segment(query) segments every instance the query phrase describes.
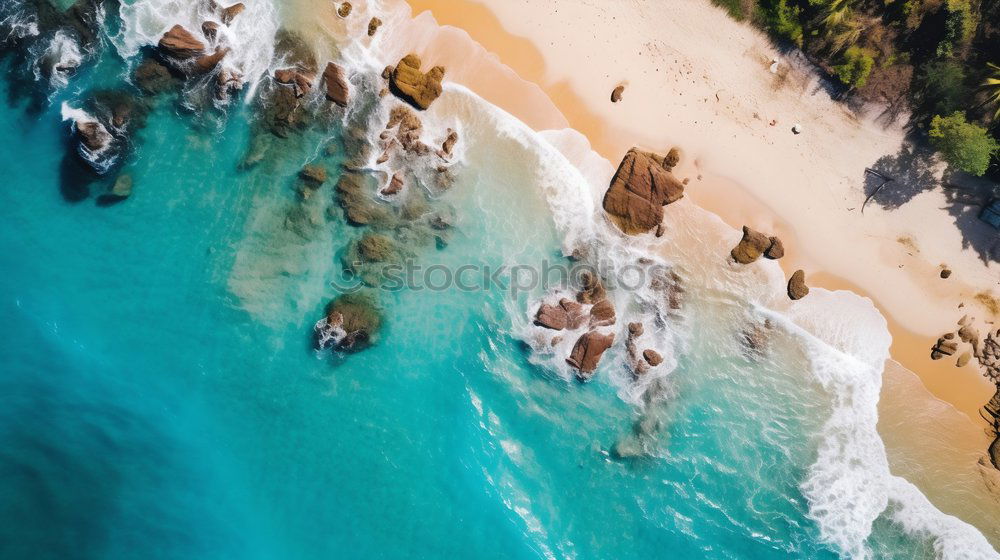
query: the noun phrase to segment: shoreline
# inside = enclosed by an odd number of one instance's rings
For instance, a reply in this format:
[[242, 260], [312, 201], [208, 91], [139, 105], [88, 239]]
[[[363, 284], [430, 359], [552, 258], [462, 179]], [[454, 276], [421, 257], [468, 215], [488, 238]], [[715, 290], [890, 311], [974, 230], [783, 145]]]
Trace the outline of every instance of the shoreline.
[[[870, 203], [863, 215], [858, 211], [864, 199], [864, 167], [900, 150], [904, 137], [900, 127], [882, 128], [855, 115], [820, 91], [815, 76], [797, 75], [795, 67], [778, 83], [749, 89], [750, 108], [711, 80], [709, 71], [723, 72], [709, 60], [700, 68], [691, 61], [681, 75], [697, 76], [673, 87], [696, 90], [694, 104], [673, 108], [686, 116], [657, 114], [646, 117], [644, 106], [663, 112], [663, 99], [681, 100], [682, 92], [670, 90], [655, 72], [615, 67], [611, 48], [601, 62], [588, 61], [581, 74], [599, 75], [583, 90], [572, 82], [588, 81], [571, 73], [580, 67], [551, 63], [568, 59], [556, 52], [544, 25], [554, 15], [582, 20], [576, 33], [584, 36], [594, 15], [568, 13], [588, 9], [558, 1], [537, 19], [534, 32], [519, 33], [517, 14], [528, 13], [514, 3], [489, 8], [476, 0], [406, 0], [421, 25], [443, 25], [451, 40], [397, 45], [399, 51], [416, 50], [429, 64], [447, 63], [448, 42], [466, 40], [484, 51], [473, 55], [476, 62], [448, 72], [446, 79], [461, 83], [538, 130], [539, 113], [557, 114], [590, 141], [590, 148], [616, 166], [627, 149], [636, 146], [663, 154], [674, 145], [683, 151], [677, 175], [692, 180], [685, 194], [736, 230], [744, 224], [782, 238], [788, 253], [779, 262], [787, 278], [797, 268], [805, 269], [808, 285], [833, 290], [847, 290], [871, 299], [886, 321], [892, 340], [878, 409], [890, 419], [879, 423], [894, 473], [962, 473], [964, 487], [956, 490], [938, 478], [918, 477], [921, 488], [970, 523], [998, 505], [974, 457], [984, 457], [989, 440], [978, 412], [996, 390], [980, 373], [975, 362], [957, 369], [953, 357], [938, 361], [929, 360], [933, 342], [966, 313], [985, 319], [990, 312], [973, 301], [973, 295], [994, 285], [991, 268], [963, 249], [961, 236], [940, 206], [944, 196], [939, 187], [912, 197], [907, 206], [888, 209]], [[735, 21], [705, 0], [684, 0], [672, 8], [700, 11], [711, 24], [734, 30], [734, 41], [751, 44], [742, 54], [759, 64], [750, 69], [764, 82], [775, 78], [767, 73], [767, 60], [778, 52], [760, 32]], [[934, 410], [964, 435], [946, 443], [950, 458], [926, 453], [915, 439], [902, 437], [904, 422], [892, 420], [910, 414], [923, 418], [926, 410]], [[768, 124], [753, 108], [771, 104], [784, 111], [778, 120], [790, 127], [788, 115], [799, 112], [806, 129], [801, 136]], [[482, 90], [482, 74], [501, 68], [507, 82], [504, 90]], [[940, 254], [962, 254], [948, 265], [956, 274], [949, 282], [938, 278]], [[938, 442], [948, 439], [937, 422], [923, 420], [923, 437]], [[540, 90], [546, 98], [531, 111], [524, 112], [523, 98]], [[685, 120], [666, 132], [648, 131], [649, 121], [669, 123]], [[608, 96], [618, 83], [626, 85], [623, 101], [613, 105]], [[649, 43], [650, 48], [663, 63], [665, 46]], [[938, 240], [925, 233], [943, 228], [949, 233]], [[981, 527], [994, 543], [1000, 542], [1000, 533]], [[611, 23], [627, 19], [616, 16], [600, 34], [614, 35]], [[560, 33], [567, 49], [580, 46]], [[929, 227], [915, 233], [907, 223], [911, 222]], [[698, 60], [677, 52], [675, 61]], [[905, 396], [892, 390], [903, 385], [908, 386]], [[899, 382], [909, 374], [919, 383]], [[602, 37], [596, 35], [591, 42], [600, 46]], [[692, 21], [678, 14], [675, 21]], [[911, 465], [917, 455], [923, 464]]]
[[[928, 359], [934, 340], [966, 312], [976, 315], [969, 287], [954, 296], [955, 281], [934, 287], [938, 268], [911, 254], [895, 238], [867, 239], [868, 256], [897, 278], [886, 279], [881, 271], [852, 266], [854, 244], [830, 242], [823, 236], [802, 231], [805, 220], [796, 220], [795, 204], [780, 200], [782, 189], [773, 187], [761, 193], [743, 181], [725, 180], [732, 165], [719, 165], [721, 148], [691, 147], [678, 133], [676, 145], [683, 151], [679, 175], [692, 178], [686, 195], [736, 229], [745, 224], [781, 236], [789, 253], [779, 261], [787, 276], [798, 267], [806, 271], [808, 284], [833, 290], [847, 289], [873, 300], [886, 319], [893, 338], [892, 357], [917, 374], [931, 395], [956, 407], [974, 423], [984, 426], [977, 413], [993, 394], [992, 386], [973, 365], [955, 368], [952, 358], [935, 362]], [[639, 80], [632, 80], [621, 103], [613, 104], [607, 98], [613, 86], [586, 92], [588, 100], [563, 77], [545, 65], [541, 49], [528, 50], [532, 38], [515, 35], [502, 27], [509, 21], [474, 0], [460, 0], [462, 9], [457, 11], [455, 2], [444, 0], [407, 0], [416, 17], [429, 12], [440, 26], [462, 25], [462, 32], [498, 57], [494, 65], [512, 69], [520, 81], [539, 85], [571, 127], [588, 137], [592, 148], [615, 165], [631, 144], [663, 152], [675, 144], [647, 133], [631, 138], [612, 112], [627, 104]], [[891, 153], [902, 143], [902, 130], [873, 130], [836, 102], [829, 101], [838, 111], [825, 133], [835, 134], [833, 124], [848, 125], [869, 142], [868, 151]], [[759, 32], [734, 21], [716, 7], [695, 1], [703, 10], [741, 30], [742, 39], [758, 43], [767, 40]], [[888, 230], [897, 225], [881, 223], [898, 210], [885, 210], [872, 203], [860, 219]], [[513, 88], [497, 102], [496, 95], [484, 97], [529, 123], [538, 119], [520, 112], [517, 105], [506, 101], [520, 93]], [[588, 102], [598, 94], [605, 106], [599, 115]], [[858, 178], [857, 199], [840, 201], [860, 208], [863, 197]], [[449, 78], [475, 89], [463, 75], [449, 71]], [[761, 135], [764, 142], [751, 142], [768, 148], [781, 140]], [[828, 174], [841, 182], [847, 180], [840, 170]], [[902, 270], [907, 265], [926, 269], [913, 274]], [[919, 210], [933, 209], [933, 200], [924, 201]], [[424, 51], [437, 55], [439, 45], [431, 44]], [[894, 272], [887, 263], [893, 260], [903, 261]], [[789, 175], [810, 176], [801, 169], [792, 169]], [[823, 211], [806, 206], [811, 218]], [[847, 154], [854, 160], [862, 160], [864, 155]], [[957, 307], [958, 298], [966, 304], [965, 310]], [[817, 253], [836, 251], [832, 258]], [[985, 309], [978, 310], [979, 317], [988, 316]], [[865, 164], [851, 164], [862, 172]], [[809, 123], [803, 136], [816, 126]], [[789, 131], [782, 139], [796, 138]], [[708, 127], [721, 125], [713, 119]], [[848, 266], [831, 266], [840, 261]], [[903, 285], [891, 285], [898, 278]], [[803, 101], [814, 101], [814, 94]]]

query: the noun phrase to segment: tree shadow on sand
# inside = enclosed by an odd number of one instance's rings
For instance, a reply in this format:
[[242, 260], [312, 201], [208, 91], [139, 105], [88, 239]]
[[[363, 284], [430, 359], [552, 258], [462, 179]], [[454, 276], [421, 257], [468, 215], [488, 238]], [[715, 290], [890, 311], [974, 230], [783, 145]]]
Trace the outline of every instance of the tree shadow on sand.
[[887, 210], [896, 210], [921, 193], [942, 188], [947, 203], [941, 209], [953, 217], [954, 223], [960, 232], [964, 249], [973, 249], [984, 263], [1000, 260], [1000, 231], [979, 219], [980, 212], [993, 198], [1000, 195], [997, 183], [961, 172], [947, 171], [940, 180], [936, 171], [938, 163], [933, 149], [907, 140], [897, 154], [883, 156], [868, 168], [877, 173], [866, 173], [864, 188], [866, 198], [871, 197], [867, 205], [875, 204]]

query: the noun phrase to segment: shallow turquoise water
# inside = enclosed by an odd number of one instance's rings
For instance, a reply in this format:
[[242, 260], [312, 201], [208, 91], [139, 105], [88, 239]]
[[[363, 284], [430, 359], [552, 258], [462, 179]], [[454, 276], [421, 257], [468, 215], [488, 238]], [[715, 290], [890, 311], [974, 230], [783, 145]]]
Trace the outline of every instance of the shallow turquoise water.
[[[94, 85], [114, 83], [120, 64], [110, 56], [33, 114], [3, 85], [0, 130], [7, 131], [0, 154], [0, 296], [0, 558], [33, 558], [704, 558], [836, 558], [835, 548], [823, 542], [799, 487], [816, 455], [817, 435], [830, 407], [825, 395], [798, 371], [746, 360], [712, 316], [732, 313], [725, 303], [707, 304], [689, 318], [692, 342], [672, 376], [676, 396], [654, 410], [665, 424], [653, 458], [613, 461], [605, 451], [631, 430], [637, 414], [608, 382], [566, 383], [529, 362], [529, 351], [514, 333], [510, 309], [525, 309], [527, 296], [512, 305], [503, 291], [406, 291], [382, 296], [387, 322], [379, 345], [342, 360], [312, 350], [311, 327], [335, 292], [327, 282], [339, 273], [341, 252], [361, 232], [334, 218], [303, 227], [293, 186], [298, 168], [317, 158], [328, 132], [283, 144], [279, 154], [250, 171], [237, 170], [249, 142], [248, 108], [231, 108], [228, 118], [206, 123], [165, 100], [153, 112], [128, 168], [136, 183], [131, 199], [110, 207], [67, 201], [60, 191], [60, 171], [69, 136], [58, 105]], [[424, 248], [417, 253], [422, 265], [529, 262], [559, 256], [560, 240], [529, 170], [482, 145], [470, 149], [457, 183], [442, 199], [456, 209], [458, 231], [446, 249]], [[904, 536], [898, 526], [880, 518], [869, 544], [877, 557], [906, 558], [934, 556], [928, 542]], [[321, 217], [332, 200], [331, 180], [312, 202]], [[336, 170], [338, 155], [318, 160]]]

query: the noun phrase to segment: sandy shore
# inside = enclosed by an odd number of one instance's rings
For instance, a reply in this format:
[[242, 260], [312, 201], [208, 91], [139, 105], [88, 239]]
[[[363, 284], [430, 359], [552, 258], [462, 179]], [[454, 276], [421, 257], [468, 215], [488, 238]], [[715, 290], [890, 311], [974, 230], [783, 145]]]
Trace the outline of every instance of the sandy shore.
[[[995, 391], [974, 365], [956, 369], [953, 360], [930, 361], [928, 352], [934, 340], [967, 313], [989, 323], [996, 318], [975, 299], [976, 294], [992, 294], [1000, 266], [985, 263], [945, 209], [946, 197], [932, 179], [941, 167], [928, 160], [922, 183], [905, 202], [892, 199], [886, 207], [872, 202], [861, 212], [866, 193], [865, 168], [892, 169], [905, 142], [901, 127], [873, 117], [860, 118], [832, 99], [809, 68], [783, 62], [776, 74], [768, 70], [772, 59], [785, 60], [766, 37], [702, 0], [677, 0], [667, 3], [634, 1], [625, 5], [559, 0], [539, 6], [526, 0], [407, 0], [414, 12], [391, 15], [406, 30], [382, 45], [393, 57], [416, 51], [427, 63], [447, 66], [447, 79], [463, 84], [538, 130], [572, 127], [586, 135], [595, 151], [615, 164], [632, 145], [661, 152], [678, 145], [684, 153], [679, 173], [691, 179], [687, 196], [737, 228], [745, 224], [783, 237], [788, 254], [780, 263], [787, 273], [805, 268], [810, 285], [853, 291], [872, 298], [887, 320], [894, 338], [880, 405], [881, 429], [895, 473], [911, 477], [943, 509], [971, 521], [997, 518], [1000, 506], [988, 489], [994, 473], [978, 464], [988, 441], [978, 411]], [[627, 86], [622, 102], [612, 105], [608, 95], [619, 83]], [[996, 545], [1000, 534], [987, 523], [977, 523]], [[942, 264], [955, 272], [947, 281], [938, 277]], [[805, 133], [795, 136], [790, 128], [801, 123]], [[950, 475], [962, 482], [941, 482]]]

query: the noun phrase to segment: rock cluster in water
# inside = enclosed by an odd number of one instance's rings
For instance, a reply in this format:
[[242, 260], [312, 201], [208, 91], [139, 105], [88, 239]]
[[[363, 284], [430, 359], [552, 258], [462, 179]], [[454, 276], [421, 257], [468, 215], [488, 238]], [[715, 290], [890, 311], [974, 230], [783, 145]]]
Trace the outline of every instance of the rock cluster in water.
[[775, 260], [783, 257], [785, 251], [780, 238], [765, 235], [744, 225], [743, 235], [737, 246], [732, 249], [730, 256], [735, 262], [743, 265], [752, 263], [762, 256], [768, 259]]

